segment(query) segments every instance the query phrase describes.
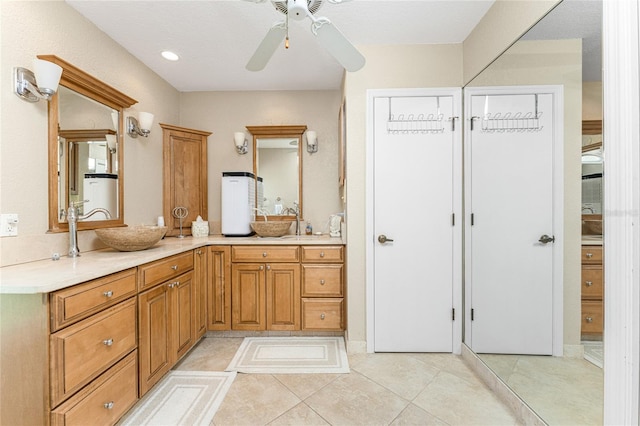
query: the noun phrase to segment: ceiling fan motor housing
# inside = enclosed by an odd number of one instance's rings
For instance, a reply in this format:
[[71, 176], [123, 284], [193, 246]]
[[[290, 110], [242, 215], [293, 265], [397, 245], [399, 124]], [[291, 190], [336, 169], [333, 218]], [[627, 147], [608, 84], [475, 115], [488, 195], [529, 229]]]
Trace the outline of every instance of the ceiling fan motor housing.
[[272, 1], [272, 3], [278, 11], [286, 15], [288, 14], [291, 19], [298, 20], [302, 20], [307, 17], [307, 13], [315, 14], [322, 4], [322, 0], [286, 0], [282, 1]]

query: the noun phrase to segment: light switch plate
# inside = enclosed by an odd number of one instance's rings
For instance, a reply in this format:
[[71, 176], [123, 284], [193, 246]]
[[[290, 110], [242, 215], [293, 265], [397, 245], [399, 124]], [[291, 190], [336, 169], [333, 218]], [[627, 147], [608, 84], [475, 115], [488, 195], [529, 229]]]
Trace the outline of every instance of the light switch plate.
[[18, 214], [0, 214], [0, 237], [11, 236], [18, 236]]

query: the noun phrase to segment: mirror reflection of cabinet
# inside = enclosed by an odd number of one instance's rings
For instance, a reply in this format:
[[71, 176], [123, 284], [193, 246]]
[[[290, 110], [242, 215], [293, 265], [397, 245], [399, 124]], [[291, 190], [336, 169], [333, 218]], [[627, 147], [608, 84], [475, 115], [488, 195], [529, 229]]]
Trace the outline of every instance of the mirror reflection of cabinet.
[[[302, 197], [302, 136], [307, 129], [307, 125], [292, 125], [288, 126], [247, 126], [248, 131], [253, 135], [253, 174], [259, 178], [256, 206], [268, 213], [267, 216], [268, 220], [276, 220], [286, 218], [288, 208], [294, 209], [294, 203], [298, 203], [301, 220], [303, 216]], [[262, 215], [256, 215], [256, 220], [262, 220]]]
[[[84, 184], [85, 177], [92, 178], [97, 174], [104, 175], [109, 174], [109, 180], [100, 181], [110, 188], [109, 193], [115, 192], [115, 196], [106, 196], [114, 207], [109, 208], [112, 219], [103, 218], [99, 215], [92, 216], [90, 220], [78, 221], [78, 229], [82, 230], [124, 225], [124, 199], [123, 195], [124, 179], [122, 167], [124, 159], [122, 146], [123, 134], [123, 110], [138, 102], [54, 55], [39, 55], [38, 59], [43, 59], [57, 64], [63, 68], [59, 89], [49, 103], [48, 115], [49, 129], [49, 232], [68, 232], [68, 225], [64, 214], [70, 202], [86, 200], [80, 186]], [[111, 148], [107, 147], [107, 139], [116, 136]], [[86, 203], [85, 209], [99, 206]], [[89, 145], [95, 145], [91, 154]], [[81, 149], [69, 150], [69, 146]], [[86, 168], [79, 166], [86, 162]]]
[[582, 126], [582, 215], [602, 215], [603, 164], [602, 137], [602, 120], [584, 120]]

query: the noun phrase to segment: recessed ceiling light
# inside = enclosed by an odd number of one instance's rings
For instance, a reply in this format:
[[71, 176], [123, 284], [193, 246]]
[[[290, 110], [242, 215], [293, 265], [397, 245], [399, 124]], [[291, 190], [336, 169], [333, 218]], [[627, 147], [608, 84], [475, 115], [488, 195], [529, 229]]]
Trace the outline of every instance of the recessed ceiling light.
[[171, 61], [175, 61], [179, 60], [179, 56], [173, 52], [169, 51], [163, 51], [161, 54], [164, 58]]

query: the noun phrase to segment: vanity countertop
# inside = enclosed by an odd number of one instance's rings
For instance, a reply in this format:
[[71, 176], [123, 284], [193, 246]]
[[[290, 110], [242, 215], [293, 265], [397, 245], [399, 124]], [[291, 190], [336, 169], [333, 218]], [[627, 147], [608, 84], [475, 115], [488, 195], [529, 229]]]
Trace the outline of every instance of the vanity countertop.
[[330, 237], [326, 235], [300, 236], [290, 235], [278, 238], [240, 237], [213, 236], [198, 238], [189, 237], [181, 238], [170, 237], [162, 240], [150, 249], [131, 252], [121, 252], [110, 248], [82, 253], [80, 257], [72, 258], [65, 256], [56, 261], [52, 260], [42, 260], [0, 268], [0, 294], [28, 294], [47, 293], [143, 264], [208, 245], [342, 245], [345, 241], [340, 237]]

